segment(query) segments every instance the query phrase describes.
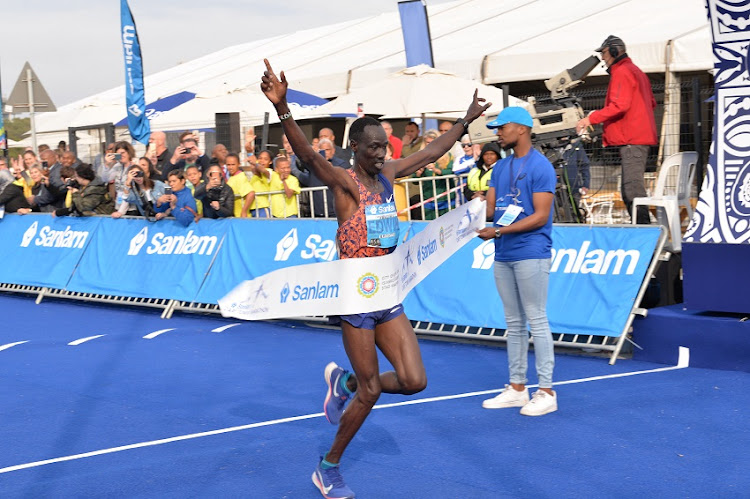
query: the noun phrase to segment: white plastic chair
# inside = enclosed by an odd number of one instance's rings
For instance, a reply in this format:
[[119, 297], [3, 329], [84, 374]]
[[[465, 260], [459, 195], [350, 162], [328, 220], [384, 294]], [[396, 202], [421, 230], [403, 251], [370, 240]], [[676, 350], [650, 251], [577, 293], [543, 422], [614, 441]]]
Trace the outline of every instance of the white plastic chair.
[[652, 196], [635, 198], [632, 205], [632, 222], [636, 224], [636, 215], [638, 206], [651, 206], [663, 208], [666, 213], [667, 225], [670, 235], [672, 251], [681, 251], [681, 240], [682, 236], [680, 216], [681, 207], [686, 207], [688, 219], [692, 218], [692, 208], [690, 204], [690, 192], [695, 173], [696, 165], [698, 156], [696, 152], [682, 152], [670, 156], [664, 160], [659, 170], [656, 185]]

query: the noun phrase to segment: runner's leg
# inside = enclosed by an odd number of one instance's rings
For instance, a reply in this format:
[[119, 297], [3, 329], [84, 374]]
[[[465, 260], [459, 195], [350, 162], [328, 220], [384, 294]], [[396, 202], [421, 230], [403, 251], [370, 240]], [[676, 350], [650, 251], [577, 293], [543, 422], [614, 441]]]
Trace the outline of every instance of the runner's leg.
[[397, 317], [387, 322], [377, 325], [375, 329], [375, 342], [394, 368], [394, 371], [385, 372], [380, 374], [380, 381], [382, 392], [409, 395], [423, 391], [427, 383], [426, 375], [417, 338], [409, 320], [404, 313]]
[[380, 396], [381, 390], [379, 375], [379, 368], [373, 330], [357, 328], [346, 322], [341, 321], [343, 341], [357, 383], [356, 390], [355, 394], [341, 417], [336, 435], [329, 451], [325, 458], [329, 463], [338, 463], [344, 451], [361, 426]]

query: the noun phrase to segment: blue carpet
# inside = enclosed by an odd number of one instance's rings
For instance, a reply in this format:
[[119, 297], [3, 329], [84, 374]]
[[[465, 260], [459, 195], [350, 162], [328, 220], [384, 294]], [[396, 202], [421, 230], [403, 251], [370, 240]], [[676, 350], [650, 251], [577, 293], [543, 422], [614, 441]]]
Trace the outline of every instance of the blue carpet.
[[[217, 317], [182, 315], [162, 321], [154, 311], [48, 301], [36, 306], [31, 298], [0, 295], [0, 312], [4, 318], [0, 345], [28, 341], [0, 352], [0, 442], [0, 491], [3, 497], [274, 497], [320, 497], [309, 478], [320, 454], [326, 450], [336, 430], [322, 418], [323, 368], [329, 360], [347, 364], [339, 333], [287, 323], [244, 323], [215, 334], [211, 329], [234, 323]], [[374, 410], [345, 454], [341, 471], [360, 498], [404, 497], [427, 498], [478, 497], [746, 497], [750, 481], [746, 449], [750, 446], [748, 373], [687, 368], [557, 386], [560, 411], [540, 418], [522, 417], [515, 409], [484, 411], [480, 402], [494, 393]], [[507, 360], [504, 348], [421, 340], [429, 381], [428, 389], [414, 397], [382, 396], [381, 404], [499, 389], [507, 379]], [[621, 361], [610, 367], [604, 359], [557, 355], [556, 382], [665, 367], [642, 361]], [[306, 415], [310, 418], [9, 471], [8, 467], [126, 445]], [[70, 347], [72, 340], [100, 334], [106, 336]], [[176, 328], [149, 340], [142, 336], [166, 328]]]

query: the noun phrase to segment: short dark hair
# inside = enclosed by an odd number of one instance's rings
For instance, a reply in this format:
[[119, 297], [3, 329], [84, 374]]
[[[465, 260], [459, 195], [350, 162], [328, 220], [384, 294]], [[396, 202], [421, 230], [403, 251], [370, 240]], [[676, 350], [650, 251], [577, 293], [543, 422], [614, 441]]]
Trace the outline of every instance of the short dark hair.
[[273, 159], [273, 156], [269, 150], [265, 149], [257, 153], [256, 157], [260, 157], [260, 155], [265, 153], [266, 154], [269, 156], [269, 159]]
[[349, 136], [350, 140], [358, 142], [361, 138], [361, 136], [367, 126], [376, 126], [382, 128], [381, 123], [377, 120], [371, 117], [365, 116], [354, 121], [350, 129]]
[[91, 164], [82, 163], [75, 168], [76, 173], [78, 177], [91, 181], [95, 179], [96, 175], [93, 168]]
[[238, 154], [234, 152], [231, 152], [227, 154], [226, 159], [227, 159], [231, 157], [237, 159], [238, 163], [241, 163], [240, 157]]
[[185, 179], [183, 171], [180, 169], [174, 169], [169, 172], [168, 177], [174, 176], [181, 180]]
[[76, 171], [72, 166], [62, 166], [60, 169], [60, 174], [61, 178], [72, 178]]

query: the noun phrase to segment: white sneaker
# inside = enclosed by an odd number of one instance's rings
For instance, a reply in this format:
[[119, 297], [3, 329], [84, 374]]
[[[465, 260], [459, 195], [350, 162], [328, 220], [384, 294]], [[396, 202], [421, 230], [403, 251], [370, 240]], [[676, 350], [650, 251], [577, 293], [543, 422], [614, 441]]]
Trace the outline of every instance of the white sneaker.
[[556, 392], [552, 395], [542, 390], [537, 390], [530, 401], [522, 407], [520, 414], [528, 416], [541, 416], [558, 410]]
[[523, 407], [529, 403], [529, 392], [525, 387], [523, 391], [517, 391], [511, 386], [506, 384], [504, 390], [499, 393], [496, 397], [489, 399], [483, 401], [482, 406], [487, 409], [497, 409], [515, 407]]

